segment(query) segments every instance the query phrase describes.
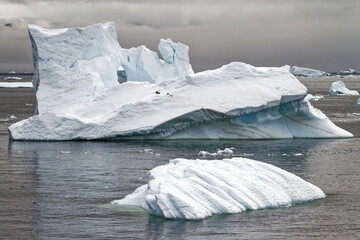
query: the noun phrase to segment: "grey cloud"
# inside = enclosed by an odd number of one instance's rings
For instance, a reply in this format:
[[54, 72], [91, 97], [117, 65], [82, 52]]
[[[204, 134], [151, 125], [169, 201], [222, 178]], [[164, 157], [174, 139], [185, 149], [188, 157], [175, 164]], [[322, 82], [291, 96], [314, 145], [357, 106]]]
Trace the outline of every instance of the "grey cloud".
[[[84, 26], [99, 22], [115, 21], [117, 29], [119, 42], [122, 47], [131, 47], [144, 44], [155, 51], [160, 38], [170, 37], [175, 41], [180, 41], [190, 46], [190, 59], [196, 71], [217, 67], [232, 61], [243, 61], [259, 66], [278, 66], [286, 64], [312, 67], [330, 71], [334, 71], [350, 67], [360, 69], [360, 54], [357, 39], [360, 39], [360, 30], [356, 27], [360, 19], [360, 2], [356, 0], [340, 1], [335, 0], [301, 1], [277, 0], [273, 1], [263, 0], [246, 1], [236, 0], [226, 0], [222, 1], [208, 0], [195, 1], [191, 0], [177, 1], [158, 0], [152, 1], [141, 0], [137, 1], [128, 0], [116, 1], [107, 0], [103, 1], [62, 1], [54, 0], [50, 2], [37, 0], [9, 1], [0, 0], [0, 60], [0, 71], [10, 71], [4, 67], [10, 61], [14, 64], [23, 67], [28, 63], [29, 68], [32, 68], [29, 44], [26, 28], [29, 23], [35, 24], [49, 28]], [[5, 27], [4, 23], [13, 23], [13, 29]], [[15, 42], [23, 47], [9, 47], [14, 46]]]

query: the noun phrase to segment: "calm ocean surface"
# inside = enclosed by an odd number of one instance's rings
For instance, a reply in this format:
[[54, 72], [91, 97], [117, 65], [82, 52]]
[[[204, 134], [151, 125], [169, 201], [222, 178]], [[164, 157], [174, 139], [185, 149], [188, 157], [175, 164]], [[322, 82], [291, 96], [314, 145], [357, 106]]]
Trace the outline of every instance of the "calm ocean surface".
[[[34, 89], [0, 89], [0, 239], [220, 239], [360, 239], [360, 106], [356, 105], [357, 97], [333, 97], [325, 96], [331, 83], [336, 79], [323, 79], [302, 79], [303, 83], [309, 88], [309, 92], [323, 94], [325, 99], [312, 104], [324, 112], [338, 125], [355, 134], [355, 139], [308, 139], [253, 141], [180, 141], [74, 142], [8, 142], [7, 127], [12, 123], [32, 115], [35, 107]], [[201, 221], [176, 221], [150, 216], [143, 210], [135, 208], [114, 207], [109, 202], [123, 197], [147, 182], [147, 171], [177, 157], [198, 158], [197, 153], [201, 150], [212, 152], [226, 147], [235, 147], [234, 156], [246, 157], [275, 165], [297, 175], [321, 188], [328, 195], [325, 199], [285, 208], [252, 211], [231, 215], [217, 215]], [[344, 79], [350, 89], [360, 90], [360, 79]]]

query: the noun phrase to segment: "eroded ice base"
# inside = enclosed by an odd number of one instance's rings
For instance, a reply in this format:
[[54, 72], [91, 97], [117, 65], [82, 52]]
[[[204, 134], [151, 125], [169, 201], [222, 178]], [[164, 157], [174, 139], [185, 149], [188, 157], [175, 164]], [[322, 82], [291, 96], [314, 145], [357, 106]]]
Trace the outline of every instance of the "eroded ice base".
[[305, 202], [325, 197], [323, 191], [319, 188], [293, 174], [272, 165], [244, 158], [235, 158], [219, 160], [196, 160], [178, 159], [170, 160], [169, 164], [154, 168], [148, 174], [149, 182], [135, 190], [132, 194], [127, 195], [124, 199], [113, 201], [114, 205], [130, 205], [142, 207], [153, 215], [174, 219], [186, 219], [193, 220], [206, 218], [216, 214], [224, 214], [237, 213], [249, 210], [255, 210], [267, 208], [287, 207], [293, 204]]

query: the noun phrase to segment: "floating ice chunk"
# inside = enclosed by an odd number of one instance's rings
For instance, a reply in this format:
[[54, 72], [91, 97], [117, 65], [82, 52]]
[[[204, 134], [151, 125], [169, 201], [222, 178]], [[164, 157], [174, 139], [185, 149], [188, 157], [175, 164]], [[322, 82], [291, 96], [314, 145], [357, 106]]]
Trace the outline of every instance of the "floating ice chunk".
[[188, 219], [193, 220], [206, 218], [216, 214], [224, 214], [237, 213], [249, 210], [255, 210], [267, 208], [286, 207], [293, 204], [305, 202], [326, 197], [321, 189], [292, 174], [272, 165], [244, 158], [234, 158], [221, 160], [196, 160], [178, 159], [170, 160], [169, 164], [154, 168], [148, 174], [149, 182], [122, 199], [113, 201], [114, 205], [130, 205], [142, 207], [153, 215], [174, 219]]
[[305, 154], [299, 153], [296, 153], [292, 155], [296, 156], [303, 156]]
[[225, 148], [224, 150], [218, 149], [216, 153], [212, 153], [205, 151], [200, 151], [198, 154], [198, 155], [203, 157], [208, 156], [216, 156], [229, 155], [233, 154], [233, 149], [235, 148]]
[[357, 101], [357, 105], [360, 105], [360, 97]]
[[304, 98], [307, 100], [314, 101], [318, 101], [323, 99], [324, 97], [322, 95], [318, 95], [306, 94], [308, 95]]
[[218, 155], [228, 155], [233, 154], [233, 150], [229, 148], [225, 148], [224, 150], [220, 150], [220, 148], [217, 152]]
[[330, 74], [326, 72], [309, 68], [297, 67], [298, 66], [293, 66], [290, 68], [290, 72], [295, 76], [300, 77], [317, 77], [326, 76], [330, 76]]
[[10, 71], [9, 74], [16, 74], [16, 72], [14, 71]]
[[18, 118], [14, 115], [10, 115], [9, 118], [11, 119], [15, 119]]
[[32, 88], [33, 86], [31, 82], [0, 82], [0, 88]]
[[122, 53], [124, 57], [122, 61], [122, 66], [126, 72], [127, 77], [127, 81], [136, 81], [143, 82], [158, 83], [165, 80], [186, 76], [194, 73], [194, 72], [189, 62], [189, 57], [188, 55], [189, 47], [181, 43], [175, 43], [168, 39], [167, 40], [161, 39], [158, 48], [164, 60], [159, 59], [157, 53], [152, 51], [144, 46], [128, 49], [122, 49]]
[[358, 92], [354, 90], [350, 90], [346, 88], [345, 84], [341, 81], [336, 81], [338, 82], [333, 82], [329, 90], [329, 93], [327, 94], [334, 96], [338, 95], [343, 96], [355, 95], [359, 95], [359, 93]]
[[69, 151], [60, 151], [60, 154], [71, 154], [73, 152]]
[[20, 77], [5, 77], [4, 80], [22, 80], [22, 78]]

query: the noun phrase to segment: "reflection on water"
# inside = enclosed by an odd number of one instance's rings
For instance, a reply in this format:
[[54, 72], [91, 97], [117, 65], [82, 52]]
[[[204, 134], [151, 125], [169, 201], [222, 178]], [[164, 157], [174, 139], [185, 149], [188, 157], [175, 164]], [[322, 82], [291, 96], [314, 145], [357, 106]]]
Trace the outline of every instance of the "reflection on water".
[[[256, 141], [162, 141], [128, 142], [9, 142], [8, 153], [2, 154], [0, 189], [9, 197], [2, 198], [6, 203], [0, 205], [1, 212], [6, 214], [1, 218], [0, 236], [11, 237], [15, 228], [18, 236], [33, 238], [91, 238], [164, 239], [237, 239], [241, 237], [254, 239], [275, 238], [293, 238], [330, 236], [337, 237], [341, 234], [349, 236], [356, 234], [359, 228], [356, 211], [360, 210], [356, 200], [359, 196], [359, 166], [358, 159], [360, 143], [358, 139], [290, 140]], [[244, 156], [272, 164], [291, 172], [322, 188], [328, 197], [324, 200], [289, 208], [255, 211], [232, 215], [219, 215], [200, 221], [175, 221], [149, 216], [146, 212], [139, 210], [128, 210], [114, 207], [109, 204], [112, 200], [119, 199], [130, 193], [139, 186], [147, 182], [147, 171], [176, 157], [198, 158], [197, 153], [201, 150], [212, 152], [226, 147], [235, 147], [234, 156]], [[342, 229], [339, 223], [346, 225], [348, 229]], [[19, 229], [19, 222], [23, 227]]]

